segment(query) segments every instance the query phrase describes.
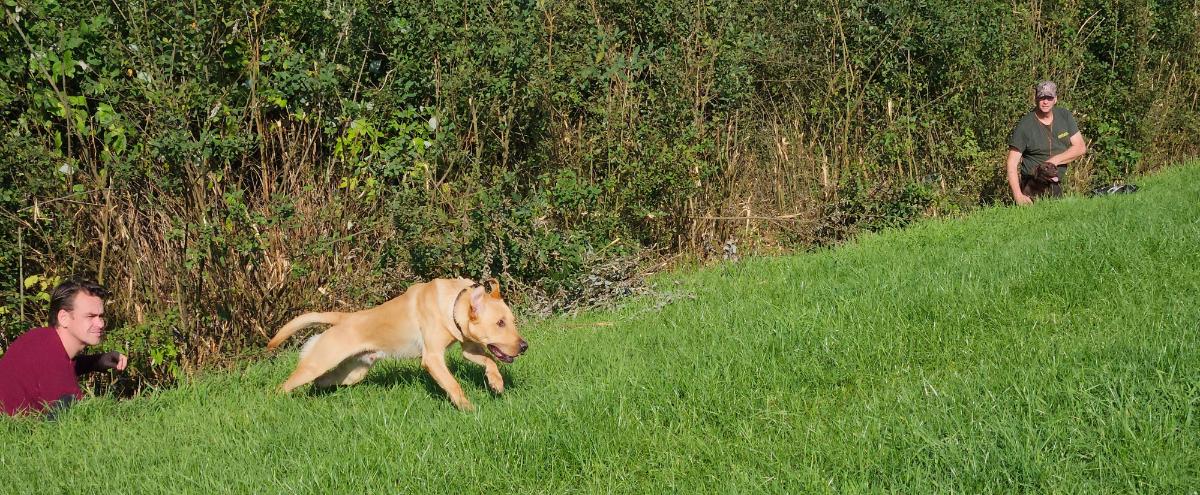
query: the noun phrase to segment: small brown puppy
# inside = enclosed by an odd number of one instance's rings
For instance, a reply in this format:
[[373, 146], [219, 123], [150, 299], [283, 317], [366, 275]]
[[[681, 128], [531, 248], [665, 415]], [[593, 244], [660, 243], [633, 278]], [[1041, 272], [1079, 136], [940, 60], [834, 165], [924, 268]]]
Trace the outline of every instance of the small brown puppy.
[[459, 341], [465, 358], [484, 367], [489, 386], [496, 393], [503, 393], [504, 383], [495, 360], [510, 363], [528, 348], [528, 343], [518, 333], [512, 312], [500, 296], [498, 284], [494, 279], [489, 280], [491, 289], [467, 279], [436, 279], [429, 282], [415, 284], [401, 295], [376, 307], [351, 313], [328, 312], [303, 314], [284, 325], [268, 344], [268, 349], [274, 349], [295, 332], [310, 325], [321, 323], [333, 325], [324, 332], [310, 338], [302, 348], [297, 368], [280, 387], [285, 393], [315, 380], [315, 386], [322, 387], [353, 384], [361, 381], [377, 359], [385, 357], [404, 358], [420, 357], [424, 367], [459, 409], [471, 411], [474, 407], [446, 366], [445, 349]]
[[1044, 196], [1061, 197], [1062, 191], [1057, 166], [1048, 162], [1042, 162], [1035, 168], [1033, 177], [1028, 177], [1021, 186], [1021, 190], [1024, 195], [1034, 199]]

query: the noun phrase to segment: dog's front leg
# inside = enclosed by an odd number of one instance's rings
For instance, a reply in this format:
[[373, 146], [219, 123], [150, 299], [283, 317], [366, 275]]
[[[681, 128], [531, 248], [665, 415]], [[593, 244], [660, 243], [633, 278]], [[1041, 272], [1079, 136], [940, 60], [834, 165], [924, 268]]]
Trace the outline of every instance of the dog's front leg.
[[496, 363], [487, 353], [486, 348], [477, 343], [469, 342], [463, 342], [462, 345], [463, 356], [470, 361], [485, 367], [485, 375], [488, 381], [490, 388], [497, 394], [503, 394], [505, 385], [503, 378]]
[[444, 350], [440, 352], [427, 352], [422, 355], [422, 365], [449, 397], [453, 404], [462, 411], [474, 411], [474, 407], [468, 399], [457, 381], [450, 372], [446, 364]]

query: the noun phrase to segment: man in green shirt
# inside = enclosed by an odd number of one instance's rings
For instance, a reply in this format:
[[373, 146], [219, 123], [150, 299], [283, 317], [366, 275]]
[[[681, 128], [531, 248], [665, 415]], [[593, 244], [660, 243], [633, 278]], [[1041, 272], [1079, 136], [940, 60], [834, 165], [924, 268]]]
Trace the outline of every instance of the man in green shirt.
[[1007, 161], [1007, 179], [1015, 202], [1020, 205], [1030, 204], [1032, 200], [1021, 192], [1021, 186], [1030, 178], [1038, 164], [1047, 161], [1057, 166], [1060, 179], [1066, 175], [1066, 164], [1086, 153], [1086, 144], [1070, 111], [1055, 107], [1057, 100], [1057, 88], [1054, 82], [1044, 81], [1037, 84], [1034, 89], [1036, 106], [1019, 120], [1010, 137]]

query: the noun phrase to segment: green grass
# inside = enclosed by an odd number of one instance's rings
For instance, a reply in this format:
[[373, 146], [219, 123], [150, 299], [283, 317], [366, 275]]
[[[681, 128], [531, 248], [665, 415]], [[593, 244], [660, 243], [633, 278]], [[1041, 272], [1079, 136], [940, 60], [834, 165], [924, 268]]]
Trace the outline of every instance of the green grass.
[[7, 493], [544, 493], [587, 492], [776, 493], [869, 492], [1196, 493], [1200, 479], [1200, 163], [1143, 179], [1137, 194], [1102, 198], [1069, 198], [1025, 208], [990, 208], [964, 219], [923, 222], [907, 230], [871, 235], [836, 249], [790, 257], [758, 259], [659, 278], [660, 296], [631, 302], [618, 310], [524, 325], [531, 353], [503, 369], [511, 385], [503, 398], [487, 394], [480, 369], [457, 358], [451, 365], [478, 409], [474, 414], [456, 412], [414, 361], [384, 364], [362, 384], [322, 395], [273, 393], [296, 361], [288, 352], [232, 373], [203, 376], [176, 389], [125, 401], [91, 398], [54, 422], [0, 421], [0, 491]]

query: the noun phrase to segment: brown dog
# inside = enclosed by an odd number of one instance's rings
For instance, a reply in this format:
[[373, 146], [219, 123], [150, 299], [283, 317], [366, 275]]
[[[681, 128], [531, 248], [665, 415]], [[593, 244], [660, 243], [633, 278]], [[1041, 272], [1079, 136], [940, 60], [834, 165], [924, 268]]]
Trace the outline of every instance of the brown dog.
[[1022, 194], [1034, 199], [1044, 196], [1061, 197], [1062, 193], [1057, 166], [1048, 162], [1042, 162], [1035, 168], [1033, 176], [1024, 179], [1021, 188]]
[[361, 381], [377, 359], [385, 357], [405, 358], [420, 357], [423, 366], [459, 409], [470, 411], [474, 408], [446, 366], [445, 350], [455, 342], [461, 342], [463, 357], [484, 367], [489, 387], [498, 394], [504, 391], [504, 383], [495, 359], [509, 363], [529, 347], [518, 333], [512, 312], [500, 296], [498, 285], [494, 279], [489, 280], [491, 289], [467, 279], [436, 279], [429, 282], [415, 284], [401, 295], [376, 307], [351, 313], [306, 313], [294, 319], [281, 328], [268, 344], [268, 349], [274, 349], [295, 332], [310, 325], [321, 323], [333, 325], [324, 332], [309, 339], [302, 348], [297, 368], [280, 387], [285, 393], [315, 380], [315, 386], [322, 387], [353, 384]]

